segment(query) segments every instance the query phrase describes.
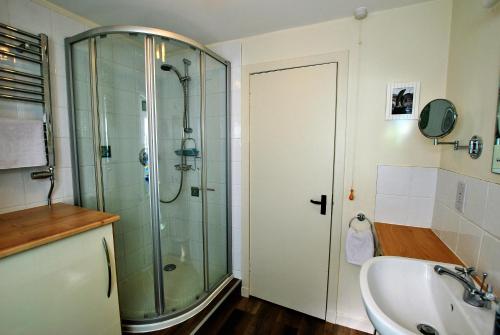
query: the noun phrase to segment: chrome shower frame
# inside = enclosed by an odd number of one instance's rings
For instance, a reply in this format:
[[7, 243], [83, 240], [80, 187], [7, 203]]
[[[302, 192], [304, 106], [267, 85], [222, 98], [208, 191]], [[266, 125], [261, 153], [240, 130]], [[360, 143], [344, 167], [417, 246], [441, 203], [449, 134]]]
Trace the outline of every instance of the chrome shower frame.
[[[96, 37], [109, 34], [144, 34], [145, 60], [146, 97], [147, 104], [150, 158], [150, 207], [152, 216], [153, 252], [155, 307], [158, 316], [139, 321], [122, 319], [122, 329], [126, 332], [139, 333], [157, 330], [169, 327], [182, 322], [194, 316], [204, 308], [228, 285], [232, 278], [232, 238], [231, 167], [231, 113], [230, 109], [231, 95], [231, 66], [230, 62], [196, 41], [175, 33], [155, 28], [121, 25], [116, 26], [98, 27], [65, 39], [68, 103], [70, 111], [70, 123], [72, 154], [74, 200], [76, 205], [81, 205], [82, 201], [80, 194], [80, 175], [77, 151], [74, 88], [73, 82], [72, 45], [85, 40], [89, 41], [89, 71], [91, 78], [90, 84], [92, 124], [94, 135], [94, 162], [96, 181], [97, 210], [105, 211], [101, 165], [99, 133], [99, 113], [97, 91], [97, 75], [96, 62], [97, 58], [95, 42]], [[164, 315], [165, 307], [161, 253], [159, 206], [158, 173], [158, 163], [155, 150], [157, 143], [157, 130], [154, 46], [154, 36], [184, 43], [189, 46], [200, 51], [200, 70], [201, 92], [205, 93], [205, 60], [207, 55], [226, 66], [226, 184], [227, 260], [227, 274], [211, 290], [209, 286], [208, 259], [208, 219], [206, 198], [207, 184], [205, 115], [205, 95], [201, 93], [201, 141], [203, 157], [201, 179], [201, 184], [203, 207], [202, 219], [204, 259], [204, 294], [198, 302], [175, 314]]]

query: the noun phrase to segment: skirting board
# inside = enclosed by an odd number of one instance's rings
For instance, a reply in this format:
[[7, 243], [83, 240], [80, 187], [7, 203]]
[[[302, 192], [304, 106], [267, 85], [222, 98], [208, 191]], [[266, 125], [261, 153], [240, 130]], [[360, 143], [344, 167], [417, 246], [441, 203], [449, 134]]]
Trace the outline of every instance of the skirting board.
[[241, 295], [244, 297], [248, 298], [249, 296], [249, 288], [244, 286], [242, 286], [241, 291]]
[[374, 332], [374, 328], [370, 321], [367, 319], [356, 319], [345, 315], [341, 315], [337, 314], [336, 323], [337, 324], [350, 328], [366, 332], [371, 334]]

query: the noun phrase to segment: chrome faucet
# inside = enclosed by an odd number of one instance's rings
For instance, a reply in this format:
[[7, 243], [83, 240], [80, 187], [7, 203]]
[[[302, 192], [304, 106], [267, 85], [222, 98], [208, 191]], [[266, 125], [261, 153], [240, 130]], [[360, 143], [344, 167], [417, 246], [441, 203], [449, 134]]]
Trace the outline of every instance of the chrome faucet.
[[484, 282], [487, 276], [487, 272], [483, 274], [483, 280], [480, 288], [478, 289], [475, 284], [473, 278], [476, 272], [474, 267], [465, 268], [455, 267], [455, 271], [453, 271], [440, 265], [436, 265], [433, 270], [440, 275], [447, 275], [455, 279], [461, 283], [464, 288], [463, 300], [467, 303], [476, 307], [487, 308], [491, 308], [491, 302], [496, 301], [496, 296], [494, 295], [492, 287], [489, 284], [486, 292], [484, 289]]

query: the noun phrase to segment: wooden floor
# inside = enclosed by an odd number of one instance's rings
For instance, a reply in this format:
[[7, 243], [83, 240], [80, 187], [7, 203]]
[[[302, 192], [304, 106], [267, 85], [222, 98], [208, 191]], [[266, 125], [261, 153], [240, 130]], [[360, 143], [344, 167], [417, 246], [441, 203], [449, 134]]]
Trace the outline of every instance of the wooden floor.
[[195, 330], [197, 326], [208, 313], [221, 299], [227, 293], [229, 295], [195, 334], [200, 335], [315, 335], [372, 335], [366, 333], [340, 326], [331, 324], [324, 321], [257, 298], [241, 298], [241, 283], [234, 278], [211, 304], [196, 316], [178, 325], [163, 330], [147, 333], [147, 335], [189, 335]]
[[198, 330], [197, 335], [213, 335], [218, 334], [229, 335], [233, 334], [244, 335], [255, 335], [259, 334], [274, 335], [367, 335], [371, 335], [366, 333], [337, 325], [331, 324], [319, 319], [285, 308], [257, 298], [244, 298], [238, 295], [233, 295], [226, 300], [202, 327]]

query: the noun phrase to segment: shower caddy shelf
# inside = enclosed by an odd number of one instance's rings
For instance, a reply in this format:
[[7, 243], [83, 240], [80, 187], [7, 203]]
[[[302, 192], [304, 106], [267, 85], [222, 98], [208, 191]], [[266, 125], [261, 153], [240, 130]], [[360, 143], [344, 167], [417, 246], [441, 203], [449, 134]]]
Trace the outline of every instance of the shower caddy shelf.
[[0, 99], [4, 99], [26, 103], [37, 104], [41, 104], [43, 111], [43, 128], [46, 162], [47, 169], [30, 173], [32, 179], [50, 179], [50, 187], [47, 199], [48, 205], [51, 206], [51, 197], [54, 186], [54, 176], [55, 158], [52, 119], [51, 93], [49, 59], [48, 40], [48, 36], [44, 34], [34, 34], [0, 22], [0, 60], [12, 58], [12, 60], [19, 60], [28, 62], [39, 65], [39, 74], [19, 70], [14, 68], [14, 66], [5, 66], [0, 62]]
[[[174, 151], [174, 153], [178, 156], [186, 158], [193, 158], [194, 168], [192, 164], [183, 163], [175, 165], [175, 169], [179, 171], [190, 171], [190, 170], [194, 171], [198, 170], [197, 163], [197, 159], [201, 159], [200, 152], [196, 146], [196, 141], [193, 137], [189, 137], [182, 140], [182, 148]], [[190, 141], [194, 143], [194, 147], [186, 148], [184, 147], [187, 141]]]

